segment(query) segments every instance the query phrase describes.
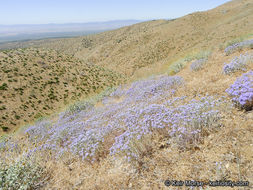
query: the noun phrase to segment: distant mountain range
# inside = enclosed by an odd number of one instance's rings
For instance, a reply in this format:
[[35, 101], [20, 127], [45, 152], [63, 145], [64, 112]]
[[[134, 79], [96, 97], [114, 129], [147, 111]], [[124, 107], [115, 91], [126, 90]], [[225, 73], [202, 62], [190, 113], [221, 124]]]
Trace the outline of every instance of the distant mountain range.
[[14, 41], [34, 39], [48, 38], [57, 37], [70, 37], [83, 35], [105, 31], [119, 28], [125, 26], [127, 26], [141, 22], [143, 22], [139, 20], [116, 20], [112, 21], [100, 22], [78, 23], [55, 24], [33, 24], [11, 25], [0, 25], [0, 43]]

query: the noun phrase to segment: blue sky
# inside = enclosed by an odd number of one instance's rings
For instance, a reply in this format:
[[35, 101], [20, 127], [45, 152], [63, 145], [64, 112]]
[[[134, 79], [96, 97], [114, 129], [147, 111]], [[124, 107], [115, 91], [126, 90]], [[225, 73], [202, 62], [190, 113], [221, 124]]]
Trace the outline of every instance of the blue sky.
[[229, 0], [0, 0], [0, 24], [35, 24], [58, 23], [84, 22], [103, 21], [113, 20], [134, 19], [146, 20], [149, 19], [176, 18], [192, 12], [206, 10], [213, 8], [226, 2]]

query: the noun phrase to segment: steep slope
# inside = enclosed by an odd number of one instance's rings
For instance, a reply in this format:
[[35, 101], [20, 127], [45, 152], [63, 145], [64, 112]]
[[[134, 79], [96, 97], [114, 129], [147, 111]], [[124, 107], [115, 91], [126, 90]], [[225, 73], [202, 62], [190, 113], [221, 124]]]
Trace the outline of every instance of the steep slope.
[[42, 47], [57, 49], [63, 52], [74, 55], [88, 63], [98, 64], [130, 76], [134, 74], [141, 75], [164, 72], [169, 65], [183, 55], [205, 49], [209, 49], [218, 44], [222, 44], [226, 41], [234, 39], [243, 36], [252, 35], [253, 33], [253, 2], [250, 0], [234, 0], [219, 7], [205, 12], [198, 12], [173, 20], [156, 20], [133, 25], [116, 30], [95, 35], [91, 35], [78, 38], [46, 40], [31, 42], [31, 45]]
[[0, 127], [7, 127], [12, 130], [16, 129], [20, 125], [31, 121], [45, 115], [50, 114], [67, 104], [85, 97], [91, 94], [100, 92], [104, 89], [120, 84], [124, 79], [122, 76], [107, 69], [92, 64], [86, 64], [72, 56], [62, 54], [52, 50], [51, 51], [39, 49], [30, 48], [28, 49], [21, 49], [5, 51], [0, 52], [0, 74], [1, 78], [0, 87], [0, 111], [1, 115], [0, 120]]
[[[209, 56], [201, 69], [193, 70], [192, 64], [197, 62], [188, 63], [176, 76], [161, 75], [138, 81], [128, 85], [120, 87], [97, 104], [83, 109], [78, 109], [74, 112], [65, 111], [50, 118], [39, 121], [33, 125], [26, 128], [17, 136], [0, 142], [0, 172], [4, 173], [2, 187], [19, 187], [27, 184], [26, 177], [31, 176], [28, 181], [29, 187], [37, 188], [41, 186], [45, 189], [169, 189], [165, 185], [165, 180], [188, 180], [199, 181], [201, 188], [231, 189], [231, 187], [213, 187], [210, 181], [229, 181], [234, 182], [235, 188], [238, 183], [246, 189], [252, 189], [253, 178], [252, 174], [253, 166], [253, 150], [252, 127], [253, 111], [246, 111], [235, 106], [226, 90], [245, 73], [251, 74], [243, 81], [248, 83], [241, 93], [253, 92], [253, 49], [247, 48], [236, 49], [230, 54], [216, 50]], [[224, 63], [232, 63], [231, 67], [238, 66], [228, 74], [224, 72]], [[15, 183], [10, 183], [21, 175], [26, 176]], [[236, 56], [244, 64], [233, 63]], [[253, 95], [250, 100], [253, 109]], [[188, 187], [184, 184], [186, 189], [195, 187]]]
[[74, 53], [76, 57], [78, 57], [90, 62], [101, 64], [113, 69], [121, 71], [128, 75], [132, 75], [136, 71], [141, 68], [146, 66], [155, 68], [161, 65], [168, 66], [173, 59], [177, 59], [180, 55], [196, 50], [204, 49], [208, 49], [215, 45], [223, 43], [229, 40], [252, 32], [253, 30], [253, 2], [245, 0], [247, 1], [233, 1], [215, 9], [205, 12], [199, 12], [188, 15], [184, 17], [173, 20], [169, 20], [153, 21], [135, 25], [131, 27], [126, 27], [119, 30], [101, 34], [93, 38], [86, 37], [81, 41], [91, 41], [91, 45], [93, 41], [100, 44], [88, 48], [84, 48]]
[[[39, 76], [50, 78], [49, 87], [58, 81], [51, 78], [58, 73], [57, 68], [67, 60], [66, 71], [60, 87], [51, 86], [62, 93], [68, 72], [74, 81], [67, 81], [77, 90], [75, 77], [80, 76], [81, 66], [89, 66], [88, 73], [97, 63], [125, 74], [129, 77], [144, 70], [154, 74], [162, 71], [175, 60], [187, 57], [187, 61], [179, 65], [176, 76], [159, 75], [122, 85], [107, 96], [94, 102], [84, 101], [81, 106], [75, 106], [37, 122], [20, 130], [17, 135], [3, 137], [0, 141], [0, 175], [0, 188], [13, 189], [24, 187], [34, 189], [171, 189], [165, 186], [165, 180], [191, 180], [207, 183], [198, 189], [231, 189], [231, 187], [213, 187], [210, 181], [231, 181], [236, 186], [240, 182], [243, 189], [253, 189], [253, 177], [253, 132], [252, 128], [253, 114], [253, 39], [228, 46], [220, 47], [232, 39], [252, 33], [252, 1], [246, 0], [240, 1], [236, 0], [204, 13], [196, 13], [171, 21], [152, 21], [93, 36], [63, 40], [55, 40], [35, 42], [36, 46], [55, 48], [69, 55], [52, 54], [46, 50], [39, 50], [28, 49], [26, 61], [29, 62], [30, 55], [34, 55], [29, 65], [38, 64], [33, 67], [23, 66], [33, 73], [41, 70], [39, 64], [46, 65], [36, 58], [42, 55], [51, 68]], [[2, 67], [6, 81], [10, 72], [15, 76], [22, 69], [11, 66], [16, 62], [24, 65], [21, 50], [11, 50], [9, 56], [7, 51], [2, 53]], [[110, 84], [121, 79], [116, 73], [105, 77]], [[211, 53], [189, 56], [192, 51], [204, 51], [212, 47]], [[5, 93], [13, 82], [9, 80], [7, 85], [1, 84], [1, 93]], [[76, 56], [84, 61], [79, 64], [72, 64], [71, 60]], [[29, 79], [28, 85], [33, 85], [34, 80]], [[13, 89], [18, 87], [14, 79]], [[183, 185], [185, 189], [196, 189]], [[58, 62], [50, 61], [52, 56]], [[99, 74], [95, 68], [94, 74]], [[26, 80], [22, 77], [21, 82]]]

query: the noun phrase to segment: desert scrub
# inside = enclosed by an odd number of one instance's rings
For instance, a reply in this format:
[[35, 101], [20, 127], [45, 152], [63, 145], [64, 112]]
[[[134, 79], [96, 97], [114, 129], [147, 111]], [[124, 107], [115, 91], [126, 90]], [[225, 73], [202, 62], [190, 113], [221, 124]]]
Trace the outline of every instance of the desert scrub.
[[204, 50], [197, 53], [191, 54], [178, 61], [175, 62], [170, 65], [168, 71], [169, 75], [178, 73], [179, 72], [185, 67], [186, 63], [191, 61], [193, 60], [197, 60], [193, 62], [191, 68], [193, 70], [198, 70], [202, 68], [207, 61], [212, 52], [209, 50]]
[[237, 71], [246, 71], [247, 66], [252, 63], [253, 63], [253, 55], [248, 54], [246, 53], [245, 55], [241, 54], [240, 56], [236, 57], [229, 63], [224, 63], [223, 72], [228, 75], [229, 74], [233, 73]]
[[0, 110], [6, 110], [6, 106], [5, 105], [1, 105], [3, 106], [0, 106]]
[[[26, 104], [30, 108], [39, 112], [46, 110], [49, 115], [53, 110], [57, 110], [64, 102], [69, 102], [73, 99], [83, 98], [82, 96], [88, 95], [94, 91], [97, 92], [117, 83], [121, 83], [122, 79], [121, 75], [114, 72], [110, 72], [107, 68], [101, 71], [101, 67], [90, 64], [83, 63], [74, 57], [69, 57], [65, 55], [60, 56], [60, 52], [56, 53], [54, 50], [38, 49], [39, 55], [32, 47], [27, 49], [23, 49], [24, 53], [20, 54], [21, 51], [11, 50], [7, 53], [11, 55], [6, 58], [0, 56], [1, 67], [0, 74], [6, 80], [0, 82], [0, 93], [4, 93], [2, 97], [7, 100], [5, 108], [1, 103], [0, 107], [0, 111], [6, 109], [7, 112], [16, 111], [16, 114], [22, 117], [17, 122], [17, 126], [21, 123], [21, 119], [26, 119], [29, 121], [33, 120], [33, 116], [23, 115], [23, 111], [27, 111], [29, 110], [21, 105], [28, 100], [33, 101]], [[81, 93], [80, 90], [74, 87], [83, 87], [81, 83], [86, 83], [85, 92]], [[22, 106], [22, 109], [17, 110], [13, 110], [14, 107], [6, 108], [13, 103], [18, 107]], [[19, 96], [23, 101], [15, 102], [15, 97]], [[11, 117], [6, 119], [6, 123], [10, 123]], [[25, 68], [20, 69], [19, 65], [24, 65]], [[20, 81], [20, 87], [14, 84]], [[63, 92], [68, 86], [69, 92]], [[37, 59], [43, 54], [44, 59]], [[7, 98], [7, 94], [9, 94], [11, 98]], [[86, 81], [82, 78], [87, 78], [87, 81]], [[36, 99], [40, 100], [40, 102], [34, 100]], [[45, 93], [42, 89], [46, 89]], [[50, 107], [46, 107], [47, 103]], [[12, 114], [14, 119], [16, 117]]]
[[97, 102], [101, 100], [105, 97], [112, 93], [114, 90], [115, 92], [116, 87], [109, 87], [102, 91], [98, 94], [92, 97], [88, 98], [84, 99], [86, 100], [79, 101], [69, 106], [65, 112], [65, 115], [69, 115], [78, 113], [82, 111], [88, 110], [94, 107], [94, 106]]
[[225, 50], [224, 49], [226, 55], [228, 55], [234, 52], [235, 51], [237, 51], [246, 47], [252, 48], [253, 46], [253, 39], [249, 39], [251, 40], [248, 40], [232, 44], [226, 47]]
[[10, 129], [9, 128], [5, 126], [1, 126], [1, 129], [5, 132], [6, 132]]
[[250, 72], [245, 73], [235, 81], [235, 83], [230, 86], [226, 91], [232, 99], [232, 100], [235, 104], [238, 107], [246, 110], [247, 111], [252, 110], [253, 106], [253, 71], [248, 71]]
[[212, 53], [211, 50], [205, 50], [201, 51], [197, 53], [186, 56], [184, 60], [188, 62], [193, 60], [208, 59], [208, 58], [211, 54]]
[[7, 90], [8, 86], [6, 83], [4, 83], [0, 86], [0, 90]]
[[169, 66], [168, 71], [169, 75], [171, 75], [175, 74], [179, 72], [184, 68], [185, 64], [185, 60], [180, 60], [178, 61], [173, 63]]
[[18, 189], [22, 190], [35, 189], [39, 188], [41, 186], [40, 181], [44, 178], [45, 174], [45, 172], [42, 167], [40, 167], [37, 163], [27, 159], [22, 159], [12, 163], [8, 164], [0, 162], [0, 189]]
[[69, 115], [81, 112], [82, 111], [84, 111], [93, 107], [95, 105], [88, 101], [80, 101], [78, 102], [77, 102], [69, 106], [66, 112], [67, 115]]
[[191, 71], [198, 71], [202, 69], [205, 65], [207, 63], [207, 59], [205, 58], [201, 58], [203, 59], [199, 59], [193, 62], [190, 67], [191, 69]]

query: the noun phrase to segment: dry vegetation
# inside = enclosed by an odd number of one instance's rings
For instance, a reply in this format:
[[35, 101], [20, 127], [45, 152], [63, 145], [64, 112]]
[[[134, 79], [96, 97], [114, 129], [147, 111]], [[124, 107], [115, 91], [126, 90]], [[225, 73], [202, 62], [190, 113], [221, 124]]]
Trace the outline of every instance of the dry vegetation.
[[12, 131], [22, 124], [33, 121], [33, 120], [52, 113], [67, 104], [71, 102], [79, 100], [93, 93], [97, 93], [109, 87], [112, 87], [119, 84], [124, 81], [123, 76], [109, 70], [93, 64], [85, 63], [71, 56], [62, 54], [52, 50], [46, 50], [29, 48], [27, 49], [21, 49], [4, 51], [0, 52], [0, 74], [1, 78], [0, 89], [0, 109], [1, 113], [0, 124], [0, 128], [8, 127]]
[[[94, 65], [101, 65], [127, 76], [129, 81], [153, 74], [161, 73], [165, 74], [123, 85], [108, 96], [101, 95], [95, 95], [93, 100], [79, 102], [65, 111], [38, 122], [12, 137], [5, 136], [0, 143], [0, 162], [4, 169], [0, 170], [0, 174], [11, 176], [9, 180], [15, 181], [20, 174], [27, 176], [38, 173], [31, 178], [31, 183], [29, 187], [45, 189], [170, 189], [163, 184], [166, 179], [183, 180], [213, 181], [218, 180], [249, 181], [249, 186], [240, 189], [253, 189], [253, 129], [253, 100], [248, 98], [251, 110], [245, 110], [234, 105], [226, 91], [242, 74], [253, 70], [253, 62], [247, 60], [242, 69], [236, 69], [228, 75], [224, 71], [224, 63], [230, 63], [236, 56], [249, 54], [253, 55], [252, 46], [239, 48], [227, 55], [224, 49], [230, 44], [230, 40], [249, 37], [244, 36], [253, 32], [253, 2], [248, 0], [236, 0], [215, 9], [201, 13], [196, 13], [171, 21], [152, 21], [93, 36], [63, 40], [36, 41], [33, 45], [54, 48], [65, 53], [62, 62], [78, 58], [83, 61], [75, 65], [69, 61], [65, 65], [68, 69], [59, 82], [60, 87], [52, 86], [57, 97], [63, 96], [65, 89], [77, 91], [75, 79], [71, 87], [64, 87], [63, 79], [69, 73], [79, 73], [84, 64], [89, 71], [99, 67]], [[49, 72], [54, 77], [60, 62], [50, 62], [49, 54], [60, 59], [58, 54], [39, 49], [40, 56], [47, 52], [45, 62], [52, 68], [45, 71], [47, 75], [40, 71], [36, 75], [50, 78]], [[108, 85], [116, 85], [113, 79], [121, 80], [120, 76], [104, 69], [103, 73], [111, 73], [101, 78], [109, 80]], [[37, 63], [38, 66], [21, 68], [31, 69], [31, 74], [41, 70], [37, 60], [38, 56], [29, 64]], [[9, 54], [14, 56], [19, 64], [23, 64], [22, 58], [17, 57], [20, 50], [11, 50]], [[1, 87], [3, 93], [10, 88], [14, 88], [15, 81], [7, 83]], [[14, 74], [22, 70], [17, 65], [18, 71], [13, 67], [4, 69]], [[229, 187], [214, 187], [206, 186], [201, 189], [232, 189]], [[9, 60], [8, 51], [0, 54], [2, 60]], [[23, 51], [36, 54], [37, 49], [28, 49]], [[2, 182], [0, 177], [0, 184], [11, 185], [10, 182]], [[26, 90], [32, 90], [30, 81]], [[22, 181], [16, 186], [28, 185]], [[95, 70], [90, 75], [94, 76], [99, 70]], [[248, 89], [253, 90], [251, 84], [247, 84]], [[36, 96], [44, 97], [39, 92]], [[48, 94], [43, 91], [46, 99]], [[18, 81], [25, 82], [24, 78]], [[28, 101], [30, 95], [25, 97]], [[78, 66], [78, 71], [73, 72]], [[40, 80], [42, 86], [44, 80]]]
[[42, 40], [19, 44], [22, 46], [33, 46], [57, 49], [65, 53], [73, 55], [87, 62], [101, 65], [108, 68], [125, 74], [129, 77], [133, 75], [133, 79], [148, 76], [152, 74], [163, 73], [170, 64], [185, 55], [191, 53], [206, 50], [210, 50], [213, 46], [222, 45], [230, 40], [243, 36], [252, 35], [253, 22], [252, 24], [253, 17], [252, 12], [253, 8], [253, 4], [251, 0], [235, 0], [212, 10], [204, 12], [198, 12], [173, 20], [156, 20], [133, 25], [128, 27], [124, 27], [117, 30], [106, 32], [99, 34], [75, 38]]
[[[184, 84], [177, 87], [175, 93], [162, 94], [163, 99], [149, 91], [149, 86], [145, 85], [148, 81], [144, 81], [144, 93], [151, 93], [148, 101], [139, 99], [140, 95], [138, 90], [131, 96], [131, 90], [126, 86], [127, 91], [132, 99], [128, 99], [122, 88], [116, 91], [110, 96], [94, 106], [94, 109], [80, 110], [76, 113], [65, 112], [59, 115], [38, 123], [28, 129], [25, 136], [22, 133], [11, 140], [5, 140], [5, 144], [2, 148], [2, 158], [9, 164], [14, 161], [17, 169], [20, 163], [25, 163], [21, 171], [28, 173], [39, 172], [39, 177], [33, 178], [33, 185], [45, 189], [169, 189], [163, 184], [166, 179], [212, 181], [218, 180], [249, 181], [250, 186], [243, 189], [252, 189], [253, 178], [252, 174], [253, 166], [252, 158], [253, 152], [252, 129], [253, 111], [246, 112], [235, 107], [231, 107], [230, 99], [225, 91], [244, 71], [238, 71], [229, 75], [224, 74], [223, 69], [224, 63], [229, 61], [241, 53], [253, 54], [253, 50], [245, 49], [239, 52], [237, 51], [227, 57], [224, 52], [214, 51], [203, 68], [195, 72], [190, 69], [190, 64], [196, 60], [188, 62], [185, 66], [177, 75], [184, 78]], [[146, 135], [133, 147], [139, 155], [137, 160], [126, 160], [123, 155], [111, 155], [109, 149], [117, 141], [113, 139], [125, 131], [115, 130], [107, 133], [105, 129], [110, 122], [114, 122], [113, 129], [118, 129], [117, 123], [124, 124], [117, 117], [124, 117], [128, 109], [123, 107], [117, 110], [115, 106], [119, 105], [125, 101], [127, 106], [136, 109], [135, 116], [138, 112], [140, 102], [145, 101], [147, 106], [151, 103], [157, 105], [161, 105], [168, 101], [176, 97], [183, 97], [186, 96], [186, 100], [180, 103], [186, 104], [189, 99], [201, 97], [224, 97], [224, 102], [217, 107], [221, 112], [220, 125], [215, 127], [216, 120], [207, 120], [209, 126], [204, 129], [203, 136], [192, 145], [189, 140], [182, 144], [181, 137], [168, 137], [167, 130], [153, 132], [152, 136]], [[103, 144], [95, 155], [95, 161], [88, 159], [82, 160], [82, 156], [67, 150], [64, 138], [71, 138], [77, 134], [81, 136], [83, 130], [102, 130]], [[32, 159], [36, 160], [33, 171], [28, 163]], [[206, 189], [231, 189], [222, 187], [211, 187], [205, 186]], [[42, 149], [44, 142], [52, 142], [45, 150]], [[10, 157], [25, 158], [29, 155], [28, 161], [13, 159]], [[253, 70], [253, 63], [248, 65], [247, 70]], [[166, 76], [160, 76], [153, 78], [159, 83], [160, 77]], [[88, 143], [81, 138], [80, 145]], [[48, 131], [56, 133], [50, 138]], [[156, 114], [156, 108], [148, 114]], [[100, 139], [101, 133], [93, 134]], [[160, 117], [157, 111], [155, 121]], [[142, 85], [141, 81], [132, 86]], [[53, 157], [60, 152], [60, 156]], [[42, 167], [43, 171], [36, 171]], [[96, 137], [92, 142], [96, 143]], [[164, 85], [159, 88], [166, 88]], [[213, 130], [210, 126], [214, 126]]]

